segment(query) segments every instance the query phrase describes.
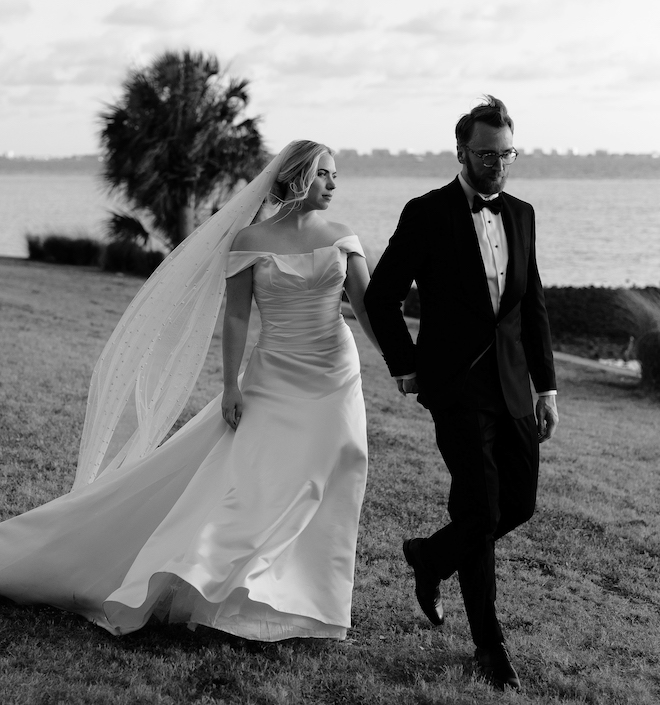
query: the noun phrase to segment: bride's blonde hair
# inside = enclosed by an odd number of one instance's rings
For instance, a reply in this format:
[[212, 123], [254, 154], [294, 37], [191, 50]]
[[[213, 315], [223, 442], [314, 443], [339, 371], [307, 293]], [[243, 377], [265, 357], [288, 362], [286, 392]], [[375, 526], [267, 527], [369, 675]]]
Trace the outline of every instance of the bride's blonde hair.
[[294, 208], [299, 207], [307, 196], [310, 188], [317, 173], [319, 161], [323, 153], [334, 157], [335, 151], [323, 144], [307, 140], [301, 140], [290, 143], [284, 161], [269, 195], [269, 200], [276, 205], [287, 205], [292, 204]]

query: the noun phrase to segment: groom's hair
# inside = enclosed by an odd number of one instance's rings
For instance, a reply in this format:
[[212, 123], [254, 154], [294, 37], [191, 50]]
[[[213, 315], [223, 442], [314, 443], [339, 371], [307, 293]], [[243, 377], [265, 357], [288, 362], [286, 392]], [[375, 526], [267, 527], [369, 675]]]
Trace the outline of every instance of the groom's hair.
[[457, 124], [455, 131], [458, 146], [467, 144], [471, 138], [475, 123], [482, 122], [496, 128], [509, 127], [513, 133], [514, 127], [514, 123], [507, 111], [506, 107], [502, 101], [490, 95], [485, 95], [485, 101], [471, 110], [470, 113], [462, 115]]

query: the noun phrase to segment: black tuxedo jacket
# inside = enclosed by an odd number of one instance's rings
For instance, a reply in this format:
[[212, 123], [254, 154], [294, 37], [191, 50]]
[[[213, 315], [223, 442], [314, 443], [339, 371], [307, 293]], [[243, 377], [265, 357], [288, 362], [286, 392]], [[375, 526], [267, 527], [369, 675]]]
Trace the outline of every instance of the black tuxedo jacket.
[[[468, 202], [458, 178], [448, 185], [411, 201], [404, 208], [398, 226], [374, 272], [365, 296], [365, 303], [369, 318], [392, 376], [416, 372], [419, 391], [418, 400], [427, 407], [447, 408], [460, 401], [467, 374], [472, 364], [492, 343], [495, 349], [501, 385], [509, 412], [515, 419], [533, 413], [530, 376], [538, 392], [556, 388], [549, 324], [535, 256], [535, 220], [532, 206], [505, 193], [500, 194], [503, 203], [502, 216], [508, 244], [509, 257], [505, 288], [498, 315], [493, 312], [486, 275]], [[412, 339], [402, 315], [401, 305], [414, 281], [417, 285], [420, 302], [420, 326], [416, 344]]]

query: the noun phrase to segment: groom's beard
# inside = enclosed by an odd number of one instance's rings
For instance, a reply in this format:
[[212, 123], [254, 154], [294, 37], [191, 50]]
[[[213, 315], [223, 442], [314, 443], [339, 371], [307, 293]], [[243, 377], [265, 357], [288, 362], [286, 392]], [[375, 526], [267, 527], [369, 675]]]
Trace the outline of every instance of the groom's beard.
[[465, 163], [467, 168], [467, 172], [472, 186], [480, 193], [485, 194], [495, 194], [499, 193], [503, 190], [507, 180], [508, 174], [505, 167], [501, 172], [490, 171], [491, 174], [479, 176], [476, 172], [469, 158], [467, 158]]

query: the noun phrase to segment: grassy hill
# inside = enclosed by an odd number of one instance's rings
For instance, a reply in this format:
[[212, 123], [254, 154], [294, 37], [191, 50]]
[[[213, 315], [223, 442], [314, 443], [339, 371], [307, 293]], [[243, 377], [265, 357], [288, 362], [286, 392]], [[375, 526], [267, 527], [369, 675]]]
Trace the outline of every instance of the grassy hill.
[[[8, 705], [64, 704], [287, 704], [523, 704], [655, 705], [660, 699], [660, 512], [659, 403], [641, 392], [636, 380], [608, 372], [558, 362], [560, 423], [557, 439], [543, 445], [538, 510], [532, 521], [498, 544], [499, 610], [523, 684], [523, 695], [498, 694], [473, 675], [471, 643], [455, 577], [443, 585], [448, 621], [442, 629], [430, 626], [414, 602], [412, 574], [401, 556], [401, 538], [431, 532], [446, 520], [447, 473], [435, 448], [431, 418], [412, 398], [401, 398], [378, 356], [352, 321], [361, 355], [369, 425], [370, 473], [359, 536], [352, 627], [346, 642], [292, 640], [274, 644], [252, 643], [209, 630], [151, 623], [136, 634], [118, 638], [75, 616], [46, 607], [22, 607], [0, 600], [0, 700]], [[0, 415], [0, 518], [6, 519], [70, 490], [91, 370], [106, 340], [141, 281], [79, 268], [0, 259]], [[221, 390], [221, 351], [217, 339], [184, 417], [189, 418]]]

